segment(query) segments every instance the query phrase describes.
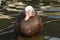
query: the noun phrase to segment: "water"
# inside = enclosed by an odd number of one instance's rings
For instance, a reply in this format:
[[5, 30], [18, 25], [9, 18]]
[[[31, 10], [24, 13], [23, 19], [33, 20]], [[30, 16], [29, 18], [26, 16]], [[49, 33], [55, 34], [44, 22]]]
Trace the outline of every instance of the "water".
[[43, 9], [43, 11], [47, 11], [54, 12], [60, 12], [60, 8], [51, 8], [49, 9]]
[[60, 38], [55, 37], [45, 36], [45, 39], [48, 40], [60, 40]]
[[47, 39], [50, 40], [60, 40], [60, 38], [54, 37], [49, 38], [51, 39]]
[[48, 16], [48, 18], [60, 18], [60, 16]]

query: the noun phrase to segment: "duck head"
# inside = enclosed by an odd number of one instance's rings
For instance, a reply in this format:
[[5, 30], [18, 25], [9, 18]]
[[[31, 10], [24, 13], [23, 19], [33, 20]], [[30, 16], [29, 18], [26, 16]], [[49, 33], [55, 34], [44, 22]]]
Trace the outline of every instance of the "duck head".
[[24, 20], [26, 21], [30, 19], [29, 18], [32, 16], [35, 16], [35, 11], [33, 7], [31, 6], [27, 6], [25, 9], [25, 14], [26, 16]]

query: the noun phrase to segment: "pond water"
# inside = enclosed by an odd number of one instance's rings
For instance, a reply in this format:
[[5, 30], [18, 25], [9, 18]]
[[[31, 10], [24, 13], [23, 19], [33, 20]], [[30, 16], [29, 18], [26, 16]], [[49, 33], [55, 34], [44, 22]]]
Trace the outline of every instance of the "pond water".
[[49, 38], [51, 39], [47, 39], [50, 40], [60, 40], [60, 38], [54, 37]]
[[60, 16], [48, 16], [48, 18], [60, 18]]

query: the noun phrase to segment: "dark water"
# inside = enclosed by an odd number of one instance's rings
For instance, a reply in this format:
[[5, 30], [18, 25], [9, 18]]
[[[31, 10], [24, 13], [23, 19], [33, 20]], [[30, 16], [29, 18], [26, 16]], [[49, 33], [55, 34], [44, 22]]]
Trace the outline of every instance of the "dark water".
[[54, 12], [60, 12], [60, 8], [51, 8], [49, 9], [43, 9], [43, 11], [47, 11]]
[[60, 18], [60, 16], [48, 16], [48, 18]]

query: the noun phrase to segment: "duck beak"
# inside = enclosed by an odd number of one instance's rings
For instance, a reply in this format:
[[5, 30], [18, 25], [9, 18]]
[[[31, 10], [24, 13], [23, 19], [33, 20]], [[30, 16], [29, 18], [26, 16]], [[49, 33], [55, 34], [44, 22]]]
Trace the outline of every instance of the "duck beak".
[[25, 19], [25, 21], [29, 20], [30, 16], [26, 16]]
[[26, 21], [29, 20], [29, 19], [31, 15], [32, 14], [28, 11], [27, 13], [26, 11], [26, 15], [25, 19]]

